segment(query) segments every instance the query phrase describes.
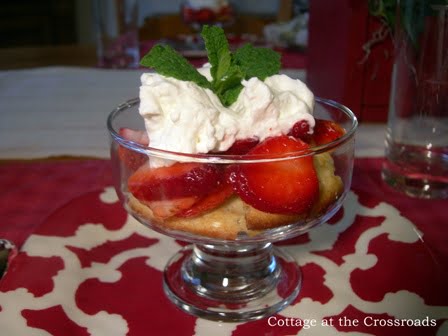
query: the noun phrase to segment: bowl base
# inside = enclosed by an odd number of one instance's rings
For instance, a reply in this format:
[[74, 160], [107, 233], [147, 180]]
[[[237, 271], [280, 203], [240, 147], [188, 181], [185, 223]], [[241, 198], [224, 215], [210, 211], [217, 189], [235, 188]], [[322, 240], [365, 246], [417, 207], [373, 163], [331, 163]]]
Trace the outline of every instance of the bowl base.
[[242, 247], [205, 245], [191, 245], [184, 248], [171, 258], [164, 271], [164, 290], [169, 299], [182, 310], [197, 317], [223, 322], [240, 322], [254, 320], [275, 314], [290, 305], [299, 293], [302, 281], [302, 277], [299, 267], [293, 258], [271, 244], [267, 243], [260, 245], [250, 245]]

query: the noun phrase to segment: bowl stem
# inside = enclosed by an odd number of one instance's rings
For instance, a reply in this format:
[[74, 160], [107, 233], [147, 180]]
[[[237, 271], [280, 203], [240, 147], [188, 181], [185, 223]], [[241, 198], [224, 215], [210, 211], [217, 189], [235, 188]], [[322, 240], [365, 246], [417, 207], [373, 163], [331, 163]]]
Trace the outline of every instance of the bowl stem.
[[244, 245], [203, 245], [197, 244], [186, 247], [172, 258], [165, 269], [164, 280], [164, 289], [169, 298], [179, 307], [185, 311], [197, 316], [214, 320], [234, 322], [252, 320], [273, 314], [283, 309], [295, 299], [299, 291], [301, 282], [301, 273], [295, 261], [290, 257], [269, 243]]

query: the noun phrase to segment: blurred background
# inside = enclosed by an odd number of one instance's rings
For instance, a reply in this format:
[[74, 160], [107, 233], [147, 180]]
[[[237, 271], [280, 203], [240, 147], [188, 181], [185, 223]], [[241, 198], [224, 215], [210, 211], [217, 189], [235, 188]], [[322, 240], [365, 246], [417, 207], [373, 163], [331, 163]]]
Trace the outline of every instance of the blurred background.
[[[0, 5], [0, 36], [0, 53], [4, 55], [1, 59], [0, 65], [2, 69], [44, 65], [90, 65], [95, 64], [95, 46], [97, 42], [95, 3], [109, 6], [117, 0], [1, 0]], [[259, 38], [263, 37], [263, 31], [266, 25], [270, 23], [290, 21], [297, 13], [308, 12], [308, 0], [283, 1], [263, 0], [241, 0], [231, 2], [234, 18], [231, 24], [225, 27], [226, 32], [237, 34], [254, 34]], [[174, 38], [182, 34], [192, 34], [195, 30], [183, 19], [181, 10], [184, 0], [136, 0], [138, 7], [138, 13], [136, 18], [140, 40], [168, 38]], [[110, 20], [115, 20], [111, 15]]]
[[384, 122], [387, 117], [387, 110], [389, 102], [393, 47], [391, 40], [390, 27], [386, 26], [382, 17], [372, 14], [369, 6], [373, 3], [383, 4], [382, 0], [175, 0], [2, 0], [0, 4], [0, 70], [21, 69], [54, 66], [65, 66], [130, 69], [139, 68], [139, 59], [156, 43], [169, 43], [197, 66], [207, 61], [198, 33], [202, 24], [218, 24], [224, 28], [233, 49], [246, 42], [273, 48], [282, 54], [283, 71], [294, 70], [294, 76], [304, 78], [316, 95], [333, 99], [343, 103], [353, 109], [361, 121]]

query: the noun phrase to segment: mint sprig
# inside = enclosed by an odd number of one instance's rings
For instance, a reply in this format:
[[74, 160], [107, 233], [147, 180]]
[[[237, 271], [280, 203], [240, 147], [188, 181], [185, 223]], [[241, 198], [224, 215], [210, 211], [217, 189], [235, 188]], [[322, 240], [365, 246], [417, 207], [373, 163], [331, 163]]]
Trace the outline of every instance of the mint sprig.
[[140, 62], [141, 65], [155, 69], [160, 74], [164, 76], [176, 78], [176, 79], [186, 81], [191, 81], [202, 87], [211, 89], [211, 84], [206, 77], [200, 74], [195, 67], [188, 62], [185, 58], [168, 45], [155, 45], [148, 54], [145, 55]]
[[281, 64], [280, 61], [280, 55], [272, 50], [265, 48], [256, 48], [249, 44], [240, 48], [234, 53], [231, 52], [227, 39], [224, 32], [220, 27], [214, 26], [204, 26], [201, 34], [204, 40], [208, 55], [208, 59], [211, 66], [210, 73], [212, 77], [211, 83], [195, 69], [188, 61], [169, 46], [156, 45], [141, 61], [141, 65], [153, 68], [162, 75], [175, 78], [181, 80], [194, 82], [204, 88], [210, 89], [217, 95], [224, 106], [230, 106], [236, 101], [243, 87], [242, 80], [256, 77], [262, 80], [279, 72]]
[[245, 76], [241, 69], [234, 61], [233, 56], [230, 50], [228, 42], [223, 30], [221, 28], [214, 26], [204, 26], [201, 34], [204, 40], [209, 62], [211, 66], [210, 72], [213, 79], [212, 86], [214, 92], [225, 106], [229, 106], [237, 99], [239, 94], [243, 87], [241, 83]]
[[216, 31], [216, 27], [208, 26], [204, 26], [201, 34], [204, 40], [207, 53], [208, 59], [211, 65], [211, 69], [210, 71], [212, 76], [215, 82], [222, 79], [232, 66], [232, 55], [230, 51], [228, 42], [225, 35], [222, 31]]
[[252, 77], [256, 77], [262, 80], [270, 76], [279, 72], [281, 64], [280, 59], [280, 54], [271, 49], [265, 48], [254, 48], [251, 44], [247, 44], [237, 50], [234, 57], [236, 63], [242, 70], [245, 74], [245, 78], [248, 79]]

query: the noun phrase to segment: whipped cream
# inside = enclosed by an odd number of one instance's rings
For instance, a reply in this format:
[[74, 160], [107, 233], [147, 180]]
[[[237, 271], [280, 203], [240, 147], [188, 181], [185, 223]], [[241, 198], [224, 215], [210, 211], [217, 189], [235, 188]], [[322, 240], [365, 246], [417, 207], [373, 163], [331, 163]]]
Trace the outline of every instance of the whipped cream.
[[[141, 76], [140, 99], [139, 111], [144, 120], [151, 147], [176, 152], [188, 153], [192, 154], [225, 151], [238, 139], [257, 138], [261, 141], [269, 137], [288, 133], [291, 128], [297, 121], [306, 120], [310, 126], [310, 134], [315, 123], [312, 113], [314, 108], [314, 95], [302, 81], [283, 75], [274, 75], [262, 81], [257, 78], [242, 81], [243, 88], [236, 102], [229, 107], [223, 106], [219, 99], [211, 90], [203, 88], [192, 82], [183, 81], [153, 73], [146, 73]], [[207, 65], [198, 70], [210, 80], [210, 67]], [[153, 160], [151, 164], [162, 165], [157, 163]]]

